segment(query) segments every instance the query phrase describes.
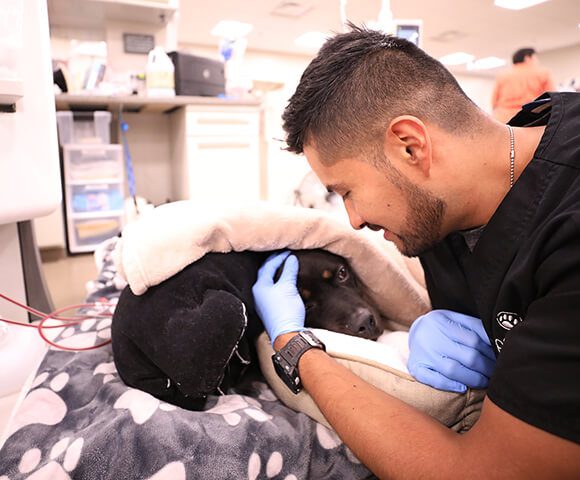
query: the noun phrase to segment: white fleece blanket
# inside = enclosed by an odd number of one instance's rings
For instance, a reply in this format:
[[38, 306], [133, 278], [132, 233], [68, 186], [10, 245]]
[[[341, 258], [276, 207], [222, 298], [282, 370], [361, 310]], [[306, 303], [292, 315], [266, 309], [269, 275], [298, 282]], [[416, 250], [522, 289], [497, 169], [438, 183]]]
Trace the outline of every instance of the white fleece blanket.
[[210, 206], [191, 201], [181, 201], [160, 206], [126, 226], [113, 255], [116, 267], [136, 295], [142, 294], [150, 287], [160, 283], [208, 253], [252, 250], [257, 251], [268, 251], [280, 249], [304, 249], [321, 248], [346, 258], [361, 279], [386, 320], [398, 325], [409, 325], [415, 318], [429, 309], [429, 300], [425, 289], [414, 275], [403, 257], [393, 245], [374, 235], [356, 231], [336, 216], [323, 211], [263, 202], [236, 206]]

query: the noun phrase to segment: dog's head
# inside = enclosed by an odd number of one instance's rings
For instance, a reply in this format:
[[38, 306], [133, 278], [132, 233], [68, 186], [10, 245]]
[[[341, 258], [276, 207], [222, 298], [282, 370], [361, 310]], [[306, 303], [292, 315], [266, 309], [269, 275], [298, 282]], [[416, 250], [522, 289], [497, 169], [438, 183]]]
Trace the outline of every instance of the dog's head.
[[376, 340], [382, 332], [381, 318], [376, 307], [366, 298], [361, 287], [361, 282], [344, 258], [326, 251], [318, 250], [300, 250], [292, 252], [299, 259], [299, 271], [297, 281], [297, 286], [306, 308], [306, 326], [314, 328], [320, 328], [369, 339]]

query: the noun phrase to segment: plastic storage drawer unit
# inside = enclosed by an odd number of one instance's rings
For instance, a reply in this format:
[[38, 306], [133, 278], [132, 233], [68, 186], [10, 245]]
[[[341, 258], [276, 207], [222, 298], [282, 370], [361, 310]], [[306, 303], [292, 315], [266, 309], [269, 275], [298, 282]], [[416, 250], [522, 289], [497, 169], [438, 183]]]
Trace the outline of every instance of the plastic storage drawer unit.
[[65, 176], [67, 183], [76, 182], [86, 182], [95, 181], [101, 183], [107, 182], [110, 178], [115, 180], [123, 178], [123, 164], [122, 149], [121, 145], [112, 144], [106, 145], [88, 145], [70, 144], [63, 147], [64, 154]]
[[88, 219], [75, 219], [71, 221], [73, 233], [71, 250], [75, 252], [82, 252], [93, 251], [96, 245], [117, 234], [121, 231], [123, 224], [123, 216], [109, 217], [103, 217]]
[[122, 185], [118, 183], [110, 184], [97, 184], [71, 185], [72, 210], [74, 213], [95, 212], [111, 211], [112, 210], [122, 211], [124, 206], [124, 199]]
[[112, 116], [110, 112], [106, 111], [84, 112], [61, 111], [56, 112], [59, 142], [61, 146], [83, 143], [92, 144], [110, 144], [110, 125]]
[[70, 253], [77, 253], [94, 251], [95, 247], [104, 240], [117, 234], [122, 230], [124, 218], [125, 184], [122, 150], [122, 145], [80, 144], [70, 144], [63, 147], [63, 160], [65, 184], [67, 239], [67, 245]]

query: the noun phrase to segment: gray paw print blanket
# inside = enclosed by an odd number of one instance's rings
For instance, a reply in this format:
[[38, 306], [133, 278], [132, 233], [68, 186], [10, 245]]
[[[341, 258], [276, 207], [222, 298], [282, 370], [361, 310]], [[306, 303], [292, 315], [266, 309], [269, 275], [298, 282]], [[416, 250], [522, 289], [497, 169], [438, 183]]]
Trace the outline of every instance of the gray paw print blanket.
[[[60, 480], [75, 479], [93, 480], [146, 479], [156, 480], [219, 479], [355, 479], [374, 478], [331, 430], [310, 418], [287, 407], [274, 395], [259, 372], [245, 377], [244, 381], [221, 396], [209, 396], [203, 411], [191, 411], [164, 402], [144, 392], [129, 387], [122, 382], [115, 369], [111, 349], [110, 345], [96, 350], [73, 352], [50, 349], [22, 393], [19, 404], [0, 443], [0, 479]], [[62, 345], [84, 347], [98, 344], [109, 336], [110, 318], [97, 317], [98, 312], [87, 311], [96, 318], [64, 329], [55, 340]], [[105, 247], [99, 278], [93, 284], [94, 291], [87, 300], [115, 302], [125, 284], [117, 276], [110, 255], [118, 240], [113, 238]]]

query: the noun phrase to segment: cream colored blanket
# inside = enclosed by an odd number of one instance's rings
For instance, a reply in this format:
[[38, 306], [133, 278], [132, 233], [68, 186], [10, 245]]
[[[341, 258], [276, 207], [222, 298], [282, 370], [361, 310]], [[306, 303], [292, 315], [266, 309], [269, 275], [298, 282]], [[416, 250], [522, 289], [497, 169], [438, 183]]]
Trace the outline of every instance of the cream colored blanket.
[[[403, 329], [429, 309], [428, 295], [421, 283], [421, 269], [401, 256], [394, 246], [373, 232], [357, 232], [343, 219], [323, 211], [264, 203], [232, 207], [206, 206], [187, 201], [160, 206], [126, 227], [114, 253], [116, 269], [128, 282], [133, 292], [138, 295], [173, 275], [208, 253], [252, 250], [257, 251], [322, 248], [347, 258], [385, 318], [386, 329]], [[407, 334], [402, 332], [387, 333], [382, 336], [393, 341], [388, 345], [330, 332], [319, 331], [333, 357], [366, 381], [428, 414], [457, 431], [466, 431], [478, 418], [484, 391], [469, 390], [465, 395], [440, 391], [415, 381], [406, 371], [406, 352]], [[272, 368], [270, 342], [265, 333], [258, 338], [257, 347], [262, 372], [277, 395], [287, 405], [329, 426], [326, 420], [306, 391], [294, 396], [281, 381]]]
[[273, 204], [264, 202], [240, 206], [209, 206], [190, 201], [181, 201], [160, 206], [126, 227], [114, 253], [114, 261], [119, 273], [126, 279], [133, 293], [140, 296], [150, 287], [160, 283], [208, 253], [252, 250], [257, 251], [268, 251], [280, 249], [304, 249], [321, 248], [346, 258], [359, 276], [391, 328], [408, 324], [429, 309], [428, 295], [402, 256], [392, 244], [374, 235], [355, 231], [343, 219], [323, 211]]

